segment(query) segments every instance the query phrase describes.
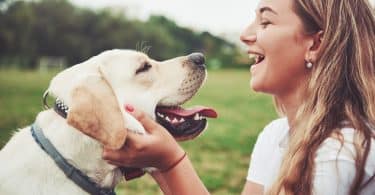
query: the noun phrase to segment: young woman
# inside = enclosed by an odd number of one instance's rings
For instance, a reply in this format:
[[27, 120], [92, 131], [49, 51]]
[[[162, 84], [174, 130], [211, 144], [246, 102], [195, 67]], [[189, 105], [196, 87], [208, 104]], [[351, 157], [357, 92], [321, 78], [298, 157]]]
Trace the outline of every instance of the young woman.
[[[256, 20], [247, 27], [241, 36], [241, 40], [248, 46], [248, 53], [257, 60], [251, 68], [251, 86], [253, 90], [273, 95], [277, 109], [282, 117], [268, 124], [259, 136], [252, 154], [247, 180], [242, 194], [361, 194], [369, 195], [375, 194], [375, 40], [375, 20], [374, 11], [367, 0], [261, 0], [258, 6]], [[165, 129], [128, 104], [126, 110], [140, 120], [149, 133], [148, 135], [138, 135], [130, 133], [129, 138], [124, 148], [118, 151], [105, 150], [102, 157], [115, 165], [145, 167], [149, 166], [158, 168], [165, 171], [153, 174], [156, 180], [166, 194], [209, 194], [183, 151]]]

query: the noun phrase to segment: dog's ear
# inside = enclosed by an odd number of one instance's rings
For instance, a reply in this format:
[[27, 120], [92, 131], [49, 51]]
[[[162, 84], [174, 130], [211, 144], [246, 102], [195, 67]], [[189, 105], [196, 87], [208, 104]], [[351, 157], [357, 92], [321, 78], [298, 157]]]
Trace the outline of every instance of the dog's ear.
[[79, 82], [72, 92], [72, 101], [68, 112], [67, 119], [68, 124], [76, 128], [85, 134], [97, 140], [106, 147], [113, 149], [118, 149], [122, 147], [125, 141], [127, 135], [127, 131], [125, 127], [125, 121], [114, 93], [106, 81], [101, 76], [88, 76], [88, 77]]

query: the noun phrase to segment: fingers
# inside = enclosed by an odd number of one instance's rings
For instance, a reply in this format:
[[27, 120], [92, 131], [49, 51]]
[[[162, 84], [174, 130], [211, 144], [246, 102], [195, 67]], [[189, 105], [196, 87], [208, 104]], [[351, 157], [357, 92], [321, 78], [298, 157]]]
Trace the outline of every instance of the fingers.
[[102, 155], [102, 159], [106, 161], [108, 163], [117, 166], [133, 166], [133, 164], [131, 160], [128, 159], [132, 157], [129, 157], [129, 152], [125, 149], [124, 148], [120, 150], [113, 150], [104, 148], [103, 151]]
[[126, 141], [124, 145], [124, 147], [129, 147], [135, 150], [139, 150], [141, 146], [145, 144], [146, 141], [147, 143], [147, 139], [150, 139], [148, 134], [141, 134], [135, 133], [131, 131], [129, 131], [127, 135], [127, 137]]
[[123, 163], [115, 161], [107, 160], [106, 161], [107, 163], [112, 165], [119, 166], [119, 167], [123, 166]]
[[125, 106], [125, 110], [130, 114], [137, 120], [141, 123], [146, 130], [147, 132], [151, 133], [158, 128], [160, 128], [160, 125], [149, 117], [147, 114], [140, 110], [136, 109], [132, 106], [128, 104], [126, 105]]
[[127, 154], [125, 153], [127, 152], [123, 152], [123, 150], [113, 150], [104, 148], [103, 151], [102, 157], [104, 160], [117, 162], [125, 160], [123, 159], [124, 155], [123, 153]]
[[107, 161], [108, 163], [119, 166], [131, 166], [135, 163], [133, 161], [135, 160], [137, 155], [134, 154], [138, 154], [142, 153], [142, 151], [146, 146], [145, 138], [144, 137], [149, 135], [141, 135], [136, 133], [130, 132], [128, 134], [127, 140], [125, 144], [121, 149], [117, 150], [110, 149], [106, 148], [103, 148], [102, 157], [102, 159]]

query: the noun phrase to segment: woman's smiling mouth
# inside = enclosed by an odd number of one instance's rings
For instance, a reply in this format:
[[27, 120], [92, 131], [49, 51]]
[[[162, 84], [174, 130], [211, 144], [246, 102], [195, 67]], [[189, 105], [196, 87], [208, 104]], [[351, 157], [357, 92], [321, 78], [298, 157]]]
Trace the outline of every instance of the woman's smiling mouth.
[[255, 63], [253, 64], [258, 64], [263, 61], [265, 57], [262, 55], [256, 55], [255, 59]]
[[265, 58], [265, 56], [257, 53], [249, 53], [249, 58], [255, 62], [251, 65], [255, 65], [258, 64], [264, 60]]
[[265, 58], [265, 56], [259, 53], [251, 51], [248, 52], [250, 60], [254, 63], [251, 64], [251, 72], [256, 71], [253, 69], [255, 69], [257, 65], [261, 63]]

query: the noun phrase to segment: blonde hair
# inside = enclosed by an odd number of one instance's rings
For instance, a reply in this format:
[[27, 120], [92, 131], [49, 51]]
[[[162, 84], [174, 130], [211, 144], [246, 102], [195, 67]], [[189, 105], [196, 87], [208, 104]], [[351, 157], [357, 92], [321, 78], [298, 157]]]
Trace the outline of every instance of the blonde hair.
[[[278, 178], [271, 188], [268, 194], [301, 194], [305, 195], [312, 194], [312, 186], [314, 167], [314, 158], [318, 148], [327, 137], [336, 136], [342, 141], [341, 128], [340, 122], [347, 121], [355, 130], [356, 134], [354, 142], [356, 150], [355, 162], [356, 174], [350, 189], [350, 194], [358, 194], [364, 186], [361, 184], [370, 182], [364, 180], [364, 169], [371, 145], [371, 140], [375, 138], [374, 131], [375, 117], [375, 22], [374, 11], [367, 0], [295, 0], [293, 9], [301, 19], [304, 25], [304, 31], [308, 34], [314, 34], [323, 30], [323, 37], [318, 58], [315, 62], [306, 88], [305, 99], [298, 111], [295, 121], [290, 125], [292, 129], [288, 149], [283, 160]], [[276, 99], [276, 106], [282, 113], [282, 109]]]

